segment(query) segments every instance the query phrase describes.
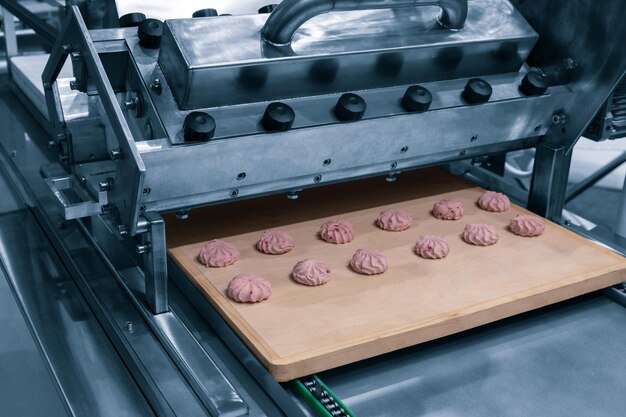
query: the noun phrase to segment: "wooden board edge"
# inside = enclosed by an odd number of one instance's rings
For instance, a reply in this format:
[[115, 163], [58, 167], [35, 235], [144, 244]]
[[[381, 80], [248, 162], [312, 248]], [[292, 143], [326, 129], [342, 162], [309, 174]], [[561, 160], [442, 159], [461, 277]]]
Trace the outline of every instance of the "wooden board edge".
[[[287, 357], [268, 361], [267, 367], [273, 377], [279, 382], [286, 382], [301, 377], [332, 369], [346, 364], [345, 356], [351, 356], [350, 364], [356, 362], [454, 334], [560, 302], [623, 282], [626, 278], [626, 272], [624, 268], [580, 281], [575, 282], [511, 301], [463, 315], [441, 315], [447, 318], [427, 326], [420, 327], [389, 337], [385, 344], [381, 346], [379, 338], [358, 344], [352, 344], [339, 349], [321, 354], [316, 353], [310, 357], [302, 358]], [[528, 308], [527, 304], [534, 304], [533, 308]]]

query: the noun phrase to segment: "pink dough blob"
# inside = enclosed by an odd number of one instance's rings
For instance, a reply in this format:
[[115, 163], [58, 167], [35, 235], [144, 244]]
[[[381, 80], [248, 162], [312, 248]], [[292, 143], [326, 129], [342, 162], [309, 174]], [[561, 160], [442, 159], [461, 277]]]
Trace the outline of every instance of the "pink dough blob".
[[331, 271], [328, 265], [321, 261], [316, 259], [308, 259], [299, 262], [295, 265], [292, 271], [292, 278], [297, 282], [304, 285], [315, 286], [326, 284], [331, 279]]
[[511, 203], [509, 199], [505, 194], [491, 191], [487, 191], [479, 198], [478, 203], [479, 207], [484, 210], [491, 212], [504, 212], [510, 209]]
[[269, 298], [272, 291], [271, 284], [263, 278], [250, 274], [238, 274], [229, 282], [227, 290], [227, 295], [236, 302], [245, 303], [253, 303], [260, 302]]
[[394, 209], [390, 209], [380, 213], [377, 219], [377, 224], [381, 229], [394, 232], [404, 231], [411, 227], [413, 223], [413, 218], [409, 213], [399, 210]]
[[321, 225], [320, 232], [320, 237], [325, 241], [330, 243], [339, 244], [344, 244], [349, 242], [354, 239], [354, 232], [350, 223], [339, 220], [331, 220]]
[[489, 246], [494, 244], [498, 242], [499, 236], [494, 226], [489, 225], [485, 224], [468, 224], [465, 228], [463, 235], [463, 238], [467, 243], [478, 246]]
[[352, 257], [350, 265], [354, 271], [361, 274], [370, 275], [383, 274], [388, 268], [388, 261], [386, 256], [382, 252], [373, 250], [358, 249]]
[[545, 230], [545, 222], [536, 216], [530, 215], [518, 215], [511, 220], [509, 226], [509, 230], [515, 234], [525, 237], [535, 237], [539, 236], [543, 234]]
[[204, 265], [208, 267], [220, 268], [234, 264], [239, 258], [240, 254], [237, 248], [231, 244], [221, 240], [211, 240], [202, 247], [198, 255], [198, 260]]
[[462, 218], [464, 214], [464, 207], [461, 202], [444, 199], [436, 202], [433, 207], [432, 213], [435, 218], [443, 220], [458, 220]]
[[276, 255], [283, 254], [290, 251], [294, 248], [294, 241], [292, 237], [285, 232], [279, 231], [269, 230], [262, 233], [262, 234], [256, 245], [258, 250], [266, 254]]
[[450, 249], [448, 243], [443, 237], [429, 235], [425, 235], [419, 237], [415, 247], [416, 252], [420, 257], [428, 259], [442, 259], [449, 255]]

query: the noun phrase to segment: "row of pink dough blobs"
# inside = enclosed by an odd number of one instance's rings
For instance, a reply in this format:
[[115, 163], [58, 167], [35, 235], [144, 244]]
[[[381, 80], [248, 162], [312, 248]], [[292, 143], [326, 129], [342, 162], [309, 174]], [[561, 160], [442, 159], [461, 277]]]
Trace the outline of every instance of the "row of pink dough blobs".
[[[237, 302], [250, 303], [258, 302], [268, 299], [271, 294], [271, 283], [265, 279], [251, 274], [239, 274], [230, 281], [227, 290], [228, 296]], [[199, 261], [207, 267], [224, 267], [234, 264], [239, 258], [239, 252], [235, 246], [220, 240], [212, 240], [202, 247], [198, 256]], [[297, 282], [304, 285], [315, 286], [326, 284], [331, 278], [331, 268], [322, 261], [315, 259], [305, 259], [294, 266], [291, 276]], [[380, 250], [358, 249], [354, 254], [350, 263], [352, 269], [359, 274], [374, 275], [385, 273], [389, 266], [387, 258]], [[271, 255], [281, 255], [294, 249], [294, 240], [290, 235], [283, 231], [268, 230], [262, 234], [256, 245], [260, 252]], [[415, 247], [416, 254], [425, 259], [442, 259], [448, 256], [451, 247], [442, 236], [424, 235], [419, 237]], [[335, 244], [345, 244], [354, 240], [354, 230], [348, 222], [332, 219], [321, 226], [319, 234], [324, 241]], [[463, 233], [464, 242], [478, 246], [490, 246], [498, 242], [499, 236], [495, 227], [485, 224], [467, 224]], [[380, 213], [377, 219], [377, 224], [381, 229], [392, 232], [401, 232], [409, 229], [413, 223], [413, 217], [408, 213], [400, 210], [392, 209]], [[509, 228], [511, 232], [524, 237], [533, 237], [541, 235], [545, 229], [545, 224], [539, 217], [528, 215], [518, 215], [510, 221]], [[464, 214], [464, 208], [461, 202], [450, 200], [440, 200], [433, 205], [432, 215], [439, 220], [460, 220]], [[476, 202], [481, 209], [492, 212], [506, 212], [512, 205], [505, 194], [487, 191]]]

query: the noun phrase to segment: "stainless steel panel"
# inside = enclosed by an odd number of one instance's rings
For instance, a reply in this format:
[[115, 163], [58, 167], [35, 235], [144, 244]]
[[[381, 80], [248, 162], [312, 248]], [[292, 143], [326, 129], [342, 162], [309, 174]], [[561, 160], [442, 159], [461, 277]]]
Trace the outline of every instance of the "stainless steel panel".
[[[42, 349], [41, 353], [48, 363], [50, 374], [57, 385], [58, 393], [66, 404], [67, 415], [75, 416], [108, 416], [113, 415], [136, 416], [150, 416], [154, 414], [123, 364], [72, 280], [60, 264], [55, 251], [48, 241], [32, 215], [27, 209], [0, 216], [0, 257], [18, 302], [22, 305], [25, 319], [32, 329], [33, 338]], [[51, 401], [51, 407], [55, 406], [56, 401]], [[27, 401], [33, 401], [32, 393]]]
[[360, 417], [475, 417], [496, 416], [519, 417], [584, 417], [588, 416], [623, 417], [623, 405], [617, 400], [626, 390], [626, 361], [622, 359], [626, 339], [626, 309], [602, 296], [592, 295], [537, 312], [527, 314], [456, 336], [324, 373], [318, 376]]
[[221, 14], [233, 14], [237, 15], [246, 14], [256, 14], [258, 9], [268, 4], [272, 4], [280, 3], [281, 0], [186, 0], [177, 2], [169, 1], [139, 0], [115, 0], [119, 17], [128, 13], [141, 12], [150, 18], [156, 18], [162, 20], [177, 18], [190, 18], [194, 11], [206, 8], [212, 8], [217, 10]]
[[575, 98], [562, 104], [566, 119], [565, 124], [555, 127], [546, 138], [554, 144], [566, 146], [568, 153], [626, 72], [626, 55], [624, 51], [624, 39], [626, 39], [626, 9], [622, 0], [606, 0], [600, 3], [594, 0], [565, 1], [543, 0], [524, 1], [516, 0], [515, 5], [540, 35], [540, 39], [529, 61], [532, 65], [543, 66], [556, 64], [565, 58], [572, 58], [578, 63], [572, 75], [571, 85], [576, 94]]
[[[211, 142], [194, 146], [180, 146], [160, 151], [149, 151], [141, 154], [147, 169], [146, 186], [152, 191], [141, 200], [148, 210], [164, 210], [229, 200], [233, 197], [248, 197], [259, 194], [306, 187], [380, 173], [396, 172], [415, 167], [471, 156], [478, 152], [486, 152], [508, 146], [519, 147], [517, 140], [543, 135], [549, 126], [551, 114], [569, 94], [568, 88], [554, 88], [549, 95], [533, 98], [507, 100], [478, 106], [465, 106], [413, 115], [406, 115], [348, 123], [322, 126], [314, 129], [298, 129], [283, 133], [250, 136]], [[237, 179], [240, 172], [246, 173], [245, 179]], [[330, 164], [323, 164], [326, 159], [332, 160]]]
[[[268, 15], [220, 17], [208, 19], [172, 20], [166, 22], [159, 57], [159, 63], [180, 107], [184, 109], [219, 106], [331, 93], [498, 73], [517, 72], [536, 41], [536, 34], [507, 0], [472, 0], [464, 30], [452, 31], [439, 28], [437, 23], [438, 7], [330, 13], [310, 20], [295, 34], [292, 45], [281, 47], [262, 42], [260, 32]], [[140, 59], [141, 49], [135, 48], [131, 51]]]
[[[0, 398], [0, 416], [27, 417], [42, 415], [53, 417], [65, 417], [69, 415], [64, 403], [50, 374], [47, 365], [31, 335], [31, 331], [14, 297], [3, 270], [0, 268], [0, 332], [3, 336], [0, 340]], [[33, 392], [37, 392], [37, 401], [32, 401]]]

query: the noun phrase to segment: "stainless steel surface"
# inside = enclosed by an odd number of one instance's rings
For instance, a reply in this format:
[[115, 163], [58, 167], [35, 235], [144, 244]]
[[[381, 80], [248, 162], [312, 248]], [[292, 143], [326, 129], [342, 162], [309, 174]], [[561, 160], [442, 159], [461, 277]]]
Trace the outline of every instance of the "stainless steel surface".
[[[324, 15], [306, 22], [295, 36], [291, 44], [283, 47], [270, 45], [262, 41], [260, 32], [268, 15], [219, 17], [211, 19], [171, 20], [166, 22], [159, 55], [159, 63], [181, 109], [190, 109], [238, 104], [425, 82], [439, 80], [518, 71], [536, 41], [536, 34], [507, 0], [471, 0], [466, 26], [458, 31], [443, 29], [436, 24], [439, 9], [430, 7], [407, 9], [344, 12]], [[139, 50], [133, 47], [133, 53], [140, 55]]]
[[555, 126], [548, 134], [545, 140], [557, 146], [565, 146], [568, 154], [616, 85], [626, 75], [626, 56], [623, 49], [623, 39], [626, 39], [626, 26], [622, 24], [626, 19], [626, 8], [621, 0], [604, 1], [601, 6], [595, 0], [569, 1], [539, 0], [527, 1], [517, 0], [513, 3], [535, 30], [539, 33], [540, 39], [529, 59], [530, 64], [536, 66], [550, 66], [565, 58], [573, 58], [577, 64], [570, 85], [576, 93], [573, 99], [563, 103], [563, 110], [567, 117], [566, 123], [562, 126]]
[[[33, 404], [19, 404], [18, 398], [12, 398], [8, 407], [16, 407], [18, 415], [28, 410], [35, 413], [46, 397], [49, 401], [50, 413], [60, 413], [59, 405], [65, 409], [65, 415], [78, 416], [108, 416], [112, 414], [130, 416], [152, 416], [152, 412], [139, 389], [125, 368], [68, 274], [60, 264], [55, 252], [28, 210], [24, 209], [0, 216], [0, 256], [4, 270], [26, 321], [54, 382], [57, 397], [52, 399], [50, 389], [45, 386], [46, 376], [40, 381], [32, 381], [28, 398], [21, 398], [21, 402]], [[29, 368], [29, 362], [15, 362], [29, 370], [39, 367], [35, 354], [33, 368]], [[41, 397], [32, 402], [32, 396], [37, 385], [42, 387]], [[8, 375], [3, 373], [3, 382]]]
[[158, 213], [154, 212], [148, 212], [143, 215], [147, 223], [147, 232], [142, 234], [142, 247], [139, 251], [140, 246], [137, 246], [139, 254], [143, 254], [143, 261], [145, 276], [145, 288], [146, 300], [151, 309], [154, 314], [159, 314], [169, 311], [169, 306], [167, 292], [167, 281], [168, 283], [167, 268], [166, 237], [164, 221]]
[[390, 9], [426, 6], [437, 6], [443, 9], [437, 21], [443, 28], [458, 30], [463, 28], [468, 12], [468, 0], [342, 0], [285, 0], [272, 12], [261, 31], [262, 39], [273, 45], [289, 45], [294, 34], [302, 24], [316, 16], [335, 11], [346, 11], [380, 9]]
[[[16, 150], [8, 166], [25, 185], [25, 192], [32, 194], [38, 208], [34, 209], [40, 223], [49, 234], [59, 254], [98, 321], [115, 347], [156, 414], [160, 416], [229, 416], [244, 415], [247, 406], [251, 417], [284, 415], [253, 379], [245, 368], [222, 343], [215, 333], [175, 288], [169, 291], [172, 309], [169, 313], [154, 316], [147, 305], [142, 273], [136, 268], [138, 257], [129, 255], [123, 243], [96, 217], [86, 221], [89, 232], [107, 252], [108, 259], [105, 264], [91, 238], [87, 239], [76, 221], [59, 222], [60, 213], [40, 175], [40, 167], [45, 165], [47, 174], [56, 175], [60, 167], [54, 170], [50, 164], [56, 158], [55, 153], [47, 149], [47, 136], [33, 121], [19, 103], [9, 107], [14, 98], [7, 92], [4, 84], [0, 83], [0, 125], [9, 127], [10, 134], [4, 135], [0, 141], [2, 151]], [[121, 413], [116, 396], [103, 397], [114, 410], [103, 406], [104, 415], [134, 415]], [[108, 260], [114, 261], [116, 270], [126, 269], [128, 284], [121, 279]], [[85, 354], [80, 358], [96, 361], [97, 357]], [[147, 411], [137, 415], [146, 416], [152, 415]], [[99, 415], [94, 409], [89, 416]], [[17, 221], [12, 227], [22, 227]], [[46, 292], [50, 296], [54, 298], [56, 293]], [[72, 349], [68, 354], [82, 351]], [[115, 389], [116, 381], [109, 382]], [[143, 404], [137, 400], [137, 408]], [[44, 238], [37, 241], [43, 245]], [[134, 245], [130, 249], [134, 254]]]
[[535, 165], [529, 194], [528, 209], [548, 218], [558, 222], [560, 220], [565, 202], [565, 192], [566, 192], [572, 155], [565, 146], [556, 146], [549, 143], [540, 143], [537, 147], [537, 151], [535, 155]]
[[626, 309], [602, 296], [594, 295], [482, 328], [443, 340], [323, 373], [318, 376], [359, 416], [393, 417], [458, 416], [556, 417], [587, 416], [617, 417], [623, 415], [623, 405], [615, 401], [626, 389], [626, 363], [623, 359], [623, 347], [626, 342]]
[[[104, 69], [79, 10], [76, 6], [72, 6], [64, 23], [64, 27], [52, 52], [50, 60], [44, 71], [42, 78], [47, 102], [48, 112], [51, 116], [51, 122], [61, 136], [67, 134], [63, 131], [64, 121], [58, 119], [62, 113], [58, 107], [57, 97], [54, 93], [55, 83], [68, 56], [73, 53], [85, 58], [84, 62], [98, 93], [100, 102], [108, 116], [107, 120], [118, 143], [116, 147], [122, 150], [123, 158], [119, 158], [115, 161], [117, 165], [117, 177], [125, 179], [118, 182], [109, 195], [109, 200], [115, 207], [125, 227], [134, 235], [136, 231], [139, 212], [138, 200], [143, 189], [145, 167], [140, 157], [131, 132]], [[79, 80], [86, 91], [88, 80]]]
[[272, 4], [280, 3], [280, 0], [271, 1], [265, 0], [187, 0], [179, 2], [146, 0], [115, 0], [119, 17], [128, 13], [141, 12], [150, 18], [156, 18], [162, 20], [177, 18], [191, 18], [193, 13], [198, 10], [208, 8], [216, 9], [221, 14], [231, 14], [235, 15], [248, 14], [256, 14], [259, 9], [268, 4]]

